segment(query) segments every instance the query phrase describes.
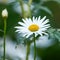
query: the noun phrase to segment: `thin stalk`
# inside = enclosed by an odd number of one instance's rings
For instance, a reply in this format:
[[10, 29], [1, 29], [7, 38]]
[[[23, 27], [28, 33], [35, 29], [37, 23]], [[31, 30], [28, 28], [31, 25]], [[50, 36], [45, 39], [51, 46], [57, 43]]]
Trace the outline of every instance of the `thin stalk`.
[[28, 0], [30, 1], [28, 3], [30, 7], [32, 3], [32, 0]]
[[27, 48], [26, 53], [26, 60], [28, 60], [30, 51], [30, 44], [27, 44], [27, 46], [26, 50]]
[[31, 8], [32, 0], [30, 0], [28, 1], [28, 5], [29, 9], [28, 7], [29, 11], [29, 17], [31, 18], [32, 13], [31, 12]]
[[3, 0], [4, 3], [8, 2], [6, 1], [8, 0]]
[[36, 45], [35, 38], [35, 34], [33, 32], [34, 42], [34, 60], [36, 60]]
[[4, 48], [4, 54], [3, 52], [4, 56], [3, 54], [3, 60], [5, 60], [5, 55], [6, 45], [5, 47], [6, 43], [6, 19], [4, 19], [4, 46], [3, 44]]
[[[18, 1], [20, 2], [20, 4], [22, 12], [22, 16], [24, 19], [28, 17], [31, 17], [31, 11], [30, 7], [32, 2], [32, 0], [29, 1], [27, 5], [28, 5], [28, 11], [27, 12], [24, 11], [24, 4], [25, 4], [22, 0]], [[26, 16], [26, 13], [29, 13], [28, 14], [28, 16]]]
[[20, 1], [20, 2], [22, 13], [23, 18], [25, 18], [25, 15], [23, 6], [24, 2], [21, 0]]

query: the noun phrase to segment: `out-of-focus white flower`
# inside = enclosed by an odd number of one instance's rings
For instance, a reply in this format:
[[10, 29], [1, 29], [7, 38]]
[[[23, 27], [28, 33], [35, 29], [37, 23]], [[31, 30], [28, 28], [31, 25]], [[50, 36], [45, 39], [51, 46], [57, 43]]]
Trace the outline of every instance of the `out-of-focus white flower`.
[[[18, 45], [17, 48], [15, 48], [16, 44], [17, 43], [13, 42], [11, 38], [7, 36], [6, 39], [6, 56], [10, 58], [12, 59], [10, 60], [25, 60], [26, 58], [26, 46], [25, 46], [22, 44]], [[2, 45], [2, 47], [0, 47], [0, 55], [2, 58], [3, 54], [3, 38], [0, 38], [0, 45]], [[29, 59], [27, 60], [34, 60], [33, 53], [32, 54], [33, 50], [32, 52], [33, 48], [32, 47], [32, 50], [30, 50]], [[36, 59], [37, 60], [42, 60], [38, 58], [41, 58], [37, 56]], [[1, 58], [0, 60], [2, 60]]]
[[24, 34], [22, 35], [27, 37], [25, 38], [27, 38], [34, 33], [35, 33], [35, 35], [36, 37], [39, 33], [42, 37], [42, 34], [46, 34], [46, 32], [45, 32], [50, 26], [50, 24], [48, 24], [49, 20], [48, 18], [47, 20], [45, 15], [41, 20], [40, 16], [37, 18], [33, 17], [32, 19], [28, 18], [25, 19], [27, 20], [23, 19], [22, 18], [23, 22], [19, 22], [17, 23], [21, 25], [19, 26], [14, 27], [17, 28], [16, 32]]
[[7, 9], [4, 9], [2, 12], [2, 16], [3, 18], [7, 18], [8, 17], [8, 13]]
[[[16, 43], [10, 40], [12, 39], [10, 37], [6, 37], [6, 56], [9, 57], [13, 60], [21, 60], [19, 59], [24, 60], [26, 56], [26, 47], [25, 46], [21, 44], [18, 46], [17, 45], [17, 49], [16, 47], [15, 49]], [[0, 38], [0, 45], [2, 45], [2, 47], [0, 47], [0, 56], [3, 56], [3, 38]]]

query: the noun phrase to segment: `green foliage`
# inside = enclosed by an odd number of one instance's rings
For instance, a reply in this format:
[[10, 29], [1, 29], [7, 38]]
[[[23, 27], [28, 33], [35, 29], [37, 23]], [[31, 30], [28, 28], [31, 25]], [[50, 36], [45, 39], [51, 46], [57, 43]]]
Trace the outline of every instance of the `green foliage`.
[[[49, 35], [49, 38], [51, 38], [57, 40], [58, 42], [60, 42], [60, 31], [57, 30], [60, 29], [60, 0], [54, 0], [52, 1], [52, 0], [34, 0], [32, 1], [31, 6], [29, 6], [29, 10], [28, 11], [29, 11], [28, 16], [32, 17], [32, 16], [37, 16], [38, 17], [38, 16], [41, 16], [41, 19], [43, 16], [47, 16], [47, 17], [50, 20], [50, 23], [52, 28], [48, 29], [47, 31]], [[16, 12], [13, 7], [16, 4], [19, 2], [20, 3], [20, 0], [17, 0], [13, 2], [8, 4], [0, 3], [0, 37], [3, 37], [3, 33], [5, 32], [3, 31], [4, 29], [3, 29], [4, 28], [4, 24], [3, 24], [3, 18], [2, 18], [1, 13], [4, 8], [6, 8], [8, 10], [8, 14], [9, 14], [8, 19], [7, 19], [7, 35], [10, 37], [11, 37], [12, 40], [16, 42], [17, 45], [22, 43], [22, 44], [26, 44], [27, 42], [30, 42], [30, 41], [32, 42], [29, 38], [28, 39], [25, 39], [25, 37], [23, 38], [22, 35], [19, 35], [19, 34], [15, 33], [15, 30], [14, 27], [18, 24], [18, 21], [22, 21], [23, 15], [22, 12], [21, 13], [18, 13]], [[29, 2], [28, 0], [21, 0], [22, 1], [28, 5], [30, 5], [28, 3]], [[19, 11], [22, 10], [21, 5], [17, 5], [17, 7], [20, 7], [20, 10], [17, 10]], [[43, 53], [41, 53], [41, 52], [44, 52], [42, 51], [40, 52], [43, 57]], [[2, 45], [0, 44], [0, 47], [2, 47]], [[52, 51], [46, 52], [48, 53]], [[30, 12], [31, 16], [29, 15]], [[36, 37], [37, 39], [39, 36]], [[57, 48], [54, 48], [53, 50]], [[40, 49], [37, 49], [39, 51]], [[38, 52], [38, 54], [40, 53]], [[27, 14], [27, 11], [26, 14]], [[52, 46], [55, 47], [55, 46]], [[43, 60], [45, 60], [43, 59]], [[57, 45], [57, 44], [56, 44]], [[52, 48], [51, 48], [52, 49]], [[47, 50], [46, 50], [47, 51]], [[58, 50], [57, 50], [58, 51]], [[60, 51], [59, 51], [60, 52]], [[11, 60], [11, 59], [10, 59]], [[47, 60], [47, 59], [46, 60]]]
[[59, 33], [58, 29], [54, 29], [52, 28], [48, 30], [48, 32], [50, 36], [50, 38], [53, 38], [58, 40], [59, 42], [60, 40], [60, 31]]

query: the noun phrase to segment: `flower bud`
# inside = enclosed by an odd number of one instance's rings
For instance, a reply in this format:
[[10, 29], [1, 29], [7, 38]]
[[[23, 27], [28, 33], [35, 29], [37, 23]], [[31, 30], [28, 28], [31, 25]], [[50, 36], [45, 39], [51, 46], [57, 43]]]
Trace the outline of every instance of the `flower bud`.
[[7, 18], [8, 17], [8, 13], [7, 9], [4, 9], [2, 12], [2, 16], [3, 18]]

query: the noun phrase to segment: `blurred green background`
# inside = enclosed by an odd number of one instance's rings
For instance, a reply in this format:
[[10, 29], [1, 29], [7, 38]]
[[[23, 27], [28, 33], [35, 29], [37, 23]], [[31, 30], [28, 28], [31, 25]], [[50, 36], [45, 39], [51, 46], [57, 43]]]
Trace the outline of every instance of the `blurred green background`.
[[[47, 32], [49, 33], [48, 40], [52, 39], [53, 43], [53, 44], [49, 46], [44, 48], [38, 47], [37, 48], [37, 55], [40, 59], [41, 57], [41, 60], [60, 60], [60, 0], [0, 0], [0, 38], [3, 38], [3, 27], [4, 29], [3, 19], [1, 15], [2, 10], [6, 8], [8, 11], [7, 27], [7, 34], [6, 35], [10, 37], [12, 41], [13, 42], [14, 42], [18, 45], [19, 45], [21, 40], [24, 40], [21, 38], [20, 40], [20, 37], [17, 37], [17, 33], [16, 35], [14, 27], [19, 24], [18, 23], [18, 22], [23, 20], [22, 19], [22, 18], [35, 16], [36, 17], [41, 16], [41, 18], [45, 16], [47, 16], [47, 17], [50, 21], [51, 27]], [[22, 9], [22, 3], [24, 7]], [[46, 43], [48, 43], [47, 41]], [[43, 42], [42, 44], [44, 44]], [[12, 60], [14, 60], [13, 58]], [[24, 5], [25, 4], [27, 5]]]

